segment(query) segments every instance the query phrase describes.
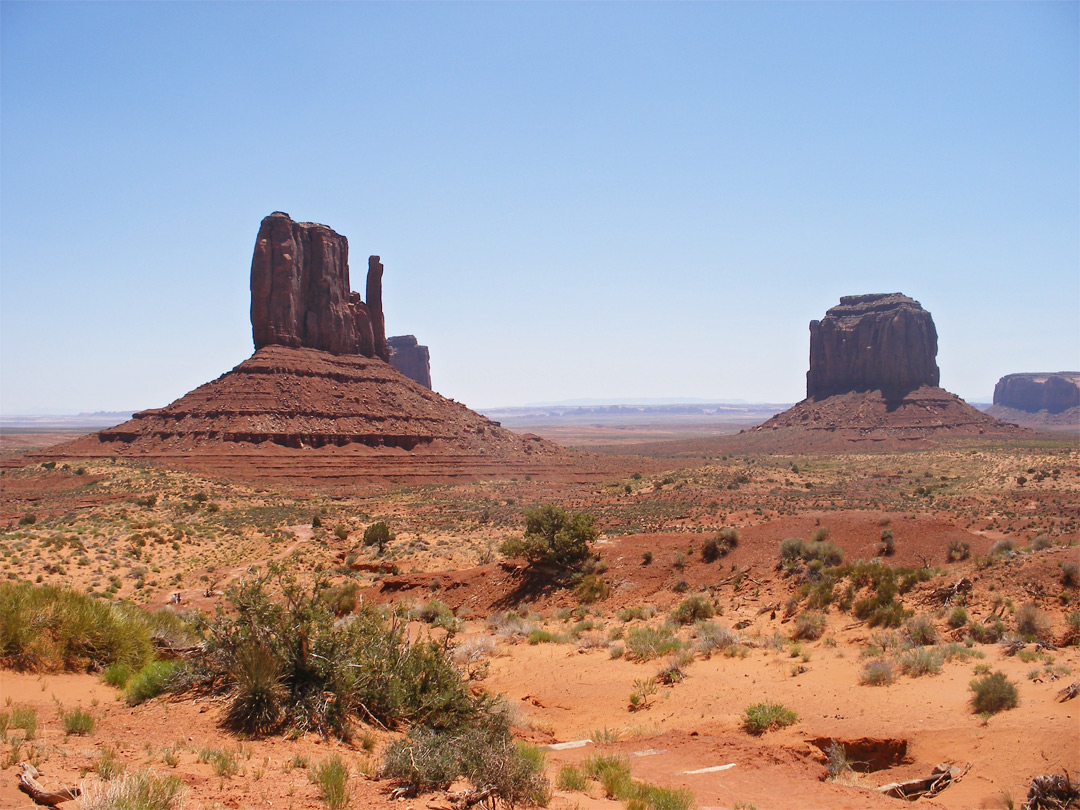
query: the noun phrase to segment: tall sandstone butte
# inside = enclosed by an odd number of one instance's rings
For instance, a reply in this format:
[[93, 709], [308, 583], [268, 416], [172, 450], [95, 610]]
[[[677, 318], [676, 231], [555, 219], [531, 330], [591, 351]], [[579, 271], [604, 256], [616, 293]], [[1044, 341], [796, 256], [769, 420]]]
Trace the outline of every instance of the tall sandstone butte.
[[432, 388], [430, 373], [430, 358], [428, 346], [419, 345], [415, 336], [411, 335], [388, 337], [388, 343], [390, 350], [390, 361], [393, 366], [404, 375], [428, 389]]
[[916, 301], [900, 293], [842, 296], [839, 305], [829, 309], [824, 319], [810, 321], [810, 369], [807, 374], [807, 398], [817, 400], [844, 393], [880, 390], [887, 398], [899, 397], [924, 385], [935, 387], [939, 385], [940, 373], [936, 362], [937, 334], [931, 315]]
[[385, 335], [381, 284], [383, 268], [378, 256], [370, 256], [366, 288], [367, 302], [351, 290], [348, 259], [348, 239], [323, 224], [294, 222], [286, 213], [274, 212], [262, 220], [256, 241], [251, 268], [251, 318], [255, 351], [269, 345], [317, 349], [340, 355], [357, 354], [389, 361], [390, 354]]

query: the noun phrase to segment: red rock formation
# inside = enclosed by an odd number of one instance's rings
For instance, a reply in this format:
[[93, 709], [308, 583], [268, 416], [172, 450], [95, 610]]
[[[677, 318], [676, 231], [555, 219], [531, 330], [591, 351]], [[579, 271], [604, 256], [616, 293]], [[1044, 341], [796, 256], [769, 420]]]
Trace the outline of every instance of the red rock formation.
[[367, 305], [351, 290], [348, 260], [348, 240], [325, 225], [294, 222], [286, 213], [275, 212], [262, 220], [257, 238], [251, 266], [251, 318], [255, 350], [270, 345], [313, 348], [337, 354], [356, 354], [388, 360], [381, 296], [382, 266], [377, 257], [370, 257], [367, 284]]
[[1006, 375], [999, 380], [995, 387], [993, 398], [994, 405], [1032, 413], [1043, 411], [1053, 414], [1061, 413], [1073, 408], [1080, 406], [1080, 372], [1060, 372], [1056, 373], [1022, 373]]
[[390, 350], [390, 361], [392, 365], [408, 378], [422, 385], [430, 390], [432, 388], [430, 374], [430, 360], [428, 347], [419, 345], [415, 336], [411, 335], [388, 337], [388, 343]]
[[828, 310], [824, 319], [811, 322], [810, 369], [807, 375], [807, 398], [822, 399], [841, 393], [880, 390], [887, 398], [897, 398], [924, 385], [937, 387], [940, 375], [936, 362], [937, 334], [931, 316], [917, 301], [898, 293], [843, 296], [839, 305]]

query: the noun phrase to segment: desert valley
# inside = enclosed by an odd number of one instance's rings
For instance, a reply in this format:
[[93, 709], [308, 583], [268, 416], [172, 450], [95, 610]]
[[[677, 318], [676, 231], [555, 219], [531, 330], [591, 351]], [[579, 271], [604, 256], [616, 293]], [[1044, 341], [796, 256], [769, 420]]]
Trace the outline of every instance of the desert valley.
[[812, 323], [806, 399], [778, 414], [747, 407], [537, 410], [511, 416], [531, 432], [516, 432], [432, 391], [427, 348], [411, 336], [388, 337], [382, 305], [382, 262], [370, 257], [364, 296], [351, 290], [347, 239], [331, 229], [274, 212], [260, 224], [251, 269], [253, 357], [167, 406], [87, 435], [67, 429], [4, 430], [1, 459], [0, 806], [204, 808], [642, 808], [1066, 808], [1080, 797], [1080, 374], [1023, 372], [1002, 380], [986, 413], [938, 386], [937, 326], [918, 302], [900, 293], [850, 295]]

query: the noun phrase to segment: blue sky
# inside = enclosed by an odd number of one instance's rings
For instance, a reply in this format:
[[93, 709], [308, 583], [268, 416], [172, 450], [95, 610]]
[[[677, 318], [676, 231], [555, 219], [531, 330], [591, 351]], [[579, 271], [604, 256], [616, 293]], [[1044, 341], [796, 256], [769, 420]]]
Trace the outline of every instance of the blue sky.
[[388, 330], [430, 345], [434, 388], [475, 408], [580, 398], [683, 397], [795, 402], [805, 394], [810, 322], [847, 294], [900, 291], [921, 301], [936, 319], [943, 386], [969, 398], [986, 396], [1006, 372], [1080, 369], [1080, 112], [1077, 3], [4, 3], [0, 9], [0, 406], [5, 414], [159, 407], [251, 355], [248, 286], [251, 254], [260, 219], [273, 210], [329, 225], [350, 239], [354, 288], [362, 289], [367, 254], [383, 256]]

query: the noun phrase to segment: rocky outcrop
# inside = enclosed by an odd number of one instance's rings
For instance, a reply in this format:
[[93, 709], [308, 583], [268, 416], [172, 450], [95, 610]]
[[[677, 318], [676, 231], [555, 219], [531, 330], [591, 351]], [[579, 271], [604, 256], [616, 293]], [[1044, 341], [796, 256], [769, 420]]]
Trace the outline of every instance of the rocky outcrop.
[[1080, 406], [1080, 372], [1058, 372], [1056, 373], [1022, 373], [1006, 375], [999, 380], [995, 387], [993, 398], [994, 405], [1031, 413], [1045, 411], [1050, 414], [1058, 414]]
[[880, 391], [886, 398], [897, 398], [922, 386], [938, 386], [940, 375], [936, 361], [937, 335], [931, 315], [916, 301], [899, 293], [841, 297], [839, 305], [828, 310], [824, 319], [811, 321], [810, 369], [807, 375], [807, 398], [815, 400], [849, 392]]
[[428, 389], [432, 389], [430, 374], [430, 360], [428, 347], [419, 345], [415, 336], [411, 335], [388, 337], [391, 364], [404, 375]]
[[294, 222], [286, 213], [275, 212], [263, 219], [258, 233], [251, 266], [251, 318], [255, 350], [271, 345], [318, 349], [339, 355], [356, 354], [389, 360], [382, 307], [381, 281], [383, 268], [377, 255], [369, 259], [365, 304], [358, 293], [350, 291], [347, 239], [323, 224]]

